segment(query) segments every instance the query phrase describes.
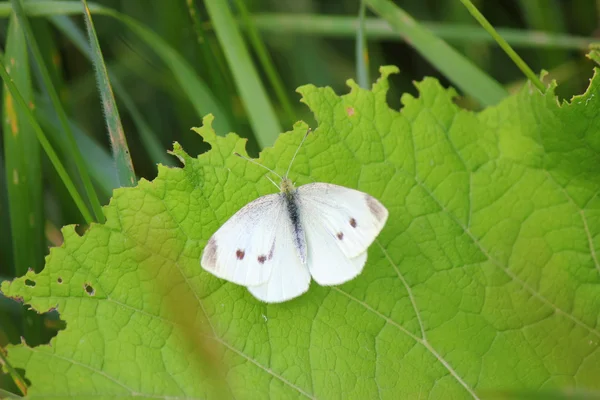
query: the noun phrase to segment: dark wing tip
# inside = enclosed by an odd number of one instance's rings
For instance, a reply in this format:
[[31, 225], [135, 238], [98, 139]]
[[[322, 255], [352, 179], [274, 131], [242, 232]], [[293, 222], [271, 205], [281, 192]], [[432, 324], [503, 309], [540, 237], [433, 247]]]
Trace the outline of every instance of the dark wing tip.
[[388, 216], [388, 210], [376, 199], [370, 195], [366, 195], [366, 202], [368, 206], [370, 211], [375, 217], [379, 222], [385, 222]]
[[201, 265], [206, 269], [213, 270], [216, 268], [217, 256], [217, 250], [218, 246], [214, 237], [211, 237], [205, 247], [203, 253], [201, 261]]

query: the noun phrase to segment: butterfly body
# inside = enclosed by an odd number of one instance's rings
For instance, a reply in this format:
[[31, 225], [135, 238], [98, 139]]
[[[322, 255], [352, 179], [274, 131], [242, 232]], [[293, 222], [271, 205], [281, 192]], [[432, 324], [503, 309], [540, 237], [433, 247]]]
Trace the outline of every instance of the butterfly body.
[[289, 179], [283, 178], [280, 187], [281, 192], [280, 195], [285, 203], [290, 222], [293, 228], [293, 238], [296, 249], [298, 251], [298, 255], [303, 264], [306, 264], [307, 260], [306, 243], [305, 233], [300, 220], [300, 212], [297, 195], [297, 190]]
[[266, 302], [282, 302], [298, 296], [308, 290], [311, 278], [321, 285], [337, 285], [352, 279], [362, 271], [367, 258], [367, 249], [382, 229], [388, 217], [388, 211], [377, 199], [363, 192], [327, 183], [312, 183], [295, 188], [289, 179], [283, 178], [279, 186], [280, 193], [263, 196], [247, 204], [222, 225], [206, 244], [201, 261], [203, 268], [219, 277], [247, 287], [254, 296]]

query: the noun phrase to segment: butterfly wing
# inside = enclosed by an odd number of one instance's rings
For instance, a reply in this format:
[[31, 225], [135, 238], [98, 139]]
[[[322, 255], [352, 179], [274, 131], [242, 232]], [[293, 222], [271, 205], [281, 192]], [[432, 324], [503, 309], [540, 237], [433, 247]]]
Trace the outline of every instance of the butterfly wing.
[[301, 210], [300, 215], [318, 216], [324, 228], [335, 241], [345, 255], [351, 258], [355, 257], [367, 250], [385, 225], [388, 217], [388, 211], [378, 200], [366, 193], [336, 185], [324, 183], [314, 183], [301, 186], [298, 190], [298, 197]]
[[367, 250], [353, 258], [347, 257], [336, 243], [335, 240], [316, 219], [307, 218], [306, 225], [308, 257], [308, 268], [313, 279], [322, 286], [338, 285], [353, 279], [361, 273], [367, 259]]
[[274, 263], [275, 238], [277, 229], [285, 215], [285, 202], [281, 194], [271, 194], [259, 198], [249, 203], [236, 213], [217, 230], [209, 240], [203, 251], [201, 262], [203, 268], [218, 277], [245, 286], [255, 286], [268, 282]]
[[285, 218], [280, 219], [275, 238], [275, 243], [272, 261], [273, 266], [269, 280], [261, 285], [248, 287], [249, 291], [257, 298], [268, 303], [276, 303], [286, 301], [296, 297], [307, 291], [310, 285], [311, 277], [307, 265], [303, 264], [299, 255], [299, 251], [294, 244], [293, 226], [287, 214]]
[[343, 283], [356, 277], [362, 270], [367, 258], [367, 250], [384, 226], [388, 216], [388, 211], [378, 200], [363, 192], [331, 184], [321, 183], [315, 183], [302, 186], [298, 189], [297, 195], [300, 212], [300, 217], [306, 233], [308, 256], [308, 266], [311, 274], [317, 283], [324, 285], [334, 285]]

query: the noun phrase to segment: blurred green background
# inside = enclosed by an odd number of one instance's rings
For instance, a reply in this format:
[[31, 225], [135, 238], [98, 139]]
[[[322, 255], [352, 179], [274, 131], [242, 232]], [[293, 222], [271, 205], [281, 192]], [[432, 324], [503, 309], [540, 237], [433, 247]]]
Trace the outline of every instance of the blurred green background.
[[[61, 244], [60, 226], [77, 223], [82, 232], [91, 220], [101, 221], [98, 205], [108, 203], [113, 188], [128, 184], [120, 176], [129, 172], [123, 159], [129, 152], [137, 178], [153, 179], [157, 172], [156, 163], [178, 166], [178, 161], [166, 153], [177, 140], [189, 154], [196, 155], [208, 149], [199, 136], [190, 131], [208, 112], [216, 115], [215, 127], [220, 135], [232, 131], [249, 139], [248, 152], [255, 157], [262, 147], [272, 145], [278, 133], [291, 129], [294, 121], [301, 119], [316, 127], [316, 123], [294, 89], [303, 84], [330, 86], [338, 93], [347, 92], [346, 79], [353, 78], [366, 87], [378, 76], [379, 65], [398, 65], [402, 74], [391, 76], [390, 105], [399, 109], [401, 93], [417, 94], [412, 82], [431, 76], [459, 90], [458, 105], [477, 111], [526, 85], [525, 75], [467, 10], [462, 0], [364, 0], [292, 0], [287, 1], [261, 0], [103, 0], [88, 3], [103, 59], [92, 50], [80, 1], [14, 1], [0, 2], [0, 32], [3, 48], [2, 58], [31, 112], [32, 122], [3, 88], [3, 126], [0, 161], [0, 281], [25, 274], [28, 269], [40, 271], [49, 247]], [[472, 2], [537, 75], [546, 70], [545, 83], [557, 80], [559, 97], [567, 99], [586, 90], [593, 63], [584, 56], [598, 32], [600, 1], [596, 0], [481, 0]], [[25, 340], [32, 345], [46, 342], [63, 326], [55, 312], [40, 317], [17, 302], [0, 297], [0, 346]], [[56, 159], [63, 164], [91, 217], [85, 218], [56, 170]], [[36, 139], [36, 123], [57, 153], [50, 158]], [[108, 72], [117, 107], [111, 104], [107, 82], [101, 83], [104, 67]], [[111, 142], [106, 124], [127, 140]], [[17, 18], [11, 11], [22, 3], [25, 11]], [[15, 389], [6, 377], [0, 377], [0, 386]], [[13, 133], [17, 119], [19, 136]], [[73, 138], [79, 150], [69, 144]]]

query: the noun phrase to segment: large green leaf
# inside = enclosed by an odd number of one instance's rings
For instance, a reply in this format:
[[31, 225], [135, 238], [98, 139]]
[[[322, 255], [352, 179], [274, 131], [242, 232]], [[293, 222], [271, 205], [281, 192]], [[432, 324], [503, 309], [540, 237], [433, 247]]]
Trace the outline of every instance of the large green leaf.
[[[351, 93], [339, 97], [330, 88], [302, 87], [303, 100], [314, 112], [319, 124], [298, 155], [290, 176], [300, 184], [315, 181], [333, 182], [366, 191], [380, 199], [391, 211], [387, 225], [369, 252], [369, 260], [362, 275], [341, 287], [327, 288], [313, 284], [307, 294], [284, 304], [269, 305], [258, 302], [243, 288], [220, 280], [200, 269], [199, 258], [204, 244], [218, 226], [247, 202], [275, 190], [262, 169], [232, 155], [244, 151], [244, 140], [234, 135], [216, 137], [209, 116], [198, 131], [213, 149], [193, 159], [176, 144], [174, 152], [185, 164], [184, 169], [161, 167], [154, 182], [142, 181], [134, 188], [118, 189], [106, 209], [107, 223], [93, 225], [81, 238], [72, 227], [64, 227], [65, 245], [52, 249], [45, 270], [2, 285], [4, 294], [21, 298], [41, 312], [56, 306], [68, 325], [47, 347], [10, 346], [8, 359], [31, 380], [30, 397], [158, 397], [193, 398], [220, 397], [218, 390], [227, 390], [236, 398], [418, 398], [478, 398], [499, 390], [600, 390], [599, 266], [597, 252], [600, 245], [600, 119], [596, 118], [600, 104], [599, 77], [595, 76], [587, 93], [559, 106], [551, 87], [545, 95], [529, 87], [479, 114], [461, 110], [451, 101], [456, 92], [444, 89], [432, 78], [418, 84], [419, 98], [404, 95], [400, 113], [386, 105], [387, 76], [394, 68], [383, 68], [383, 76], [370, 92], [349, 81]], [[298, 123], [293, 134], [282, 134], [273, 147], [261, 152], [260, 162], [283, 173], [306, 128]], [[191, 363], [195, 349], [201, 348], [204, 365], [219, 366], [226, 383], [219, 389], [206, 368], [199, 374]]]

